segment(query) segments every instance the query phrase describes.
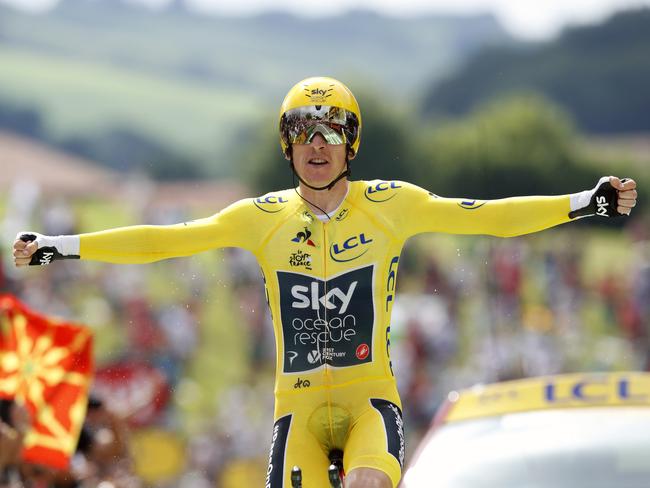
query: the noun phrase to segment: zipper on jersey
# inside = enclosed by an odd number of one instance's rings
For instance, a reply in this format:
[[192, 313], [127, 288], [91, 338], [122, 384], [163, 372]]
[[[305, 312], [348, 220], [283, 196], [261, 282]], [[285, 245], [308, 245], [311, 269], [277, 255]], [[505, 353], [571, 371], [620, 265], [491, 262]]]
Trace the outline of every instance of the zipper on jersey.
[[[328, 292], [328, 277], [327, 254], [328, 244], [327, 227], [327, 223], [321, 220], [323, 245], [322, 251], [323, 267], [323, 285], [324, 287], [323, 296], [327, 296]], [[328, 311], [327, 306], [323, 306], [324, 314], [324, 319], [326, 326], [325, 343], [323, 348], [323, 352], [327, 351], [329, 344], [329, 332]], [[330, 360], [328, 360], [326, 354], [323, 354], [324, 375], [326, 380], [331, 380]]]
[[[326, 332], [325, 336], [326, 340], [323, 350], [323, 373], [324, 377], [323, 382], [326, 394], [327, 414], [329, 431], [330, 445], [334, 443], [335, 438], [334, 429], [334, 421], [332, 395], [332, 391], [330, 387], [333, 383], [332, 373], [333, 373], [326, 355], [329, 344], [329, 327], [327, 305], [324, 308], [324, 318], [326, 326]], [[327, 296], [328, 290], [328, 268], [327, 263], [328, 253], [327, 251], [329, 247], [328, 243], [327, 228], [327, 223], [321, 220], [323, 246], [322, 250], [323, 270], [324, 296]]]

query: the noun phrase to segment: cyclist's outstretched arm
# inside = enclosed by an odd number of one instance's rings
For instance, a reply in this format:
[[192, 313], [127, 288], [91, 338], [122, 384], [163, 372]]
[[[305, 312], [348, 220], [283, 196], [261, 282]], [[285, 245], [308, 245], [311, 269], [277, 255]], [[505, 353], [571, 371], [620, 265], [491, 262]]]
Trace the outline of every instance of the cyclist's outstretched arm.
[[254, 227], [245, 225], [247, 203], [243, 201], [232, 205], [214, 216], [181, 224], [161, 226], [145, 225], [118, 228], [86, 234], [62, 236], [46, 236], [30, 231], [19, 233], [14, 243], [14, 261], [17, 266], [49, 264], [52, 260], [67, 259], [84, 259], [115, 263], [132, 264], [153, 262], [164, 259], [191, 255], [211, 249], [222, 247], [242, 247], [250, 249], [250, 243], [255, 242]]
[[408, 210], [403, 213], [407, 236], [425, 232], [442, 232], [462, 234], [481, 234], [508, 237], [532, 233], [579, 218], [594, 215], [608, 217], [628, 215], [636, 204], [637, 193], [635, 180], [629, 179], [620, 180], [616, 177], [602, 177], [594, 189], [568, 195], [550, 196], [530, 196], [488, 200], [459, 199], [438, 197], [415, 187], [411, 187], [412, 196]]

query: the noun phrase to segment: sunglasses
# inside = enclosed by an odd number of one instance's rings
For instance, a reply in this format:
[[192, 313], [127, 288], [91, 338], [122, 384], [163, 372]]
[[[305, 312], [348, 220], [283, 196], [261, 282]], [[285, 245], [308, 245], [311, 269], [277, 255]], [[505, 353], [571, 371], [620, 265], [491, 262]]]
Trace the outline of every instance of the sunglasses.
[[289, 110], [282, 115], [280, 122], [280, 131], [283, 141], [286, 145], [295, 144], [307, 144], [312, 141], [316, 133], [320, 133], [328, 144], [354, 144], [358, 136], [359, 121], [356, 114], [339, 107], [321, 105], [300, 107]]

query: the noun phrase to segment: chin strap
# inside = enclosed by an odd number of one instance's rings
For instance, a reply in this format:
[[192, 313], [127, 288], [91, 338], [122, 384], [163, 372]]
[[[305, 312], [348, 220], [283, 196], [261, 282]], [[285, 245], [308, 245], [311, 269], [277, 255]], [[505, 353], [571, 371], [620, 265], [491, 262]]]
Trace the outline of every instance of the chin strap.
[[323, 215], [326, 215], [329, 220], [331, 220], [329, 213], [328, 213], [320, 207], [304, 197], [299, 193], [295, 187], [295, 180], [296, 174], [295, 171], [292, 175], [292, 186], [296, 194], [303, 200], [319, 210], [320, 210]]
[[311, 185], [302, 179], [296, 170], [292, 159], [290, 159], [290, 166], [294, 175], [296, 176], [301, 183], [311, 189], [318, 191], [327, 190], [331, 190], [337, 182], [343, 178], [348, 177], [351, 175], [349, 160], [346, 155], [346, 169], [328, 184], [320, 187], [316, 187]]
[[294, 174], [300, 182], [309, 188], [317, 191], [326, 190], [331, 190], [336, 183], [343, 178], [349, 176], [350, 172], [349, 167], [340, 174], [328, 184], [320, 187], [316, 187], [311, 185], [302, 179], [295, 169], [292, 162], [291, 167]]

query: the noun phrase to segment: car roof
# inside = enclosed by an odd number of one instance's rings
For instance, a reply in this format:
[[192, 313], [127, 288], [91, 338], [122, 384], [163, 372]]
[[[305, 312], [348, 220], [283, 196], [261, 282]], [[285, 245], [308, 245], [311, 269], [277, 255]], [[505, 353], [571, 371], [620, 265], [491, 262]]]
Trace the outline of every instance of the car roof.
[[583, 373], [556, 375], [524, 379], [477, 386], [449, 393], [447, 400], [441, 407], [434, 421], [434, 425], [471, 419], [498, 416], [513, 413], [539, 410], [580, 408], [602, 406], [650, 406], [650, 372], [610, 372], [606, 373]]

